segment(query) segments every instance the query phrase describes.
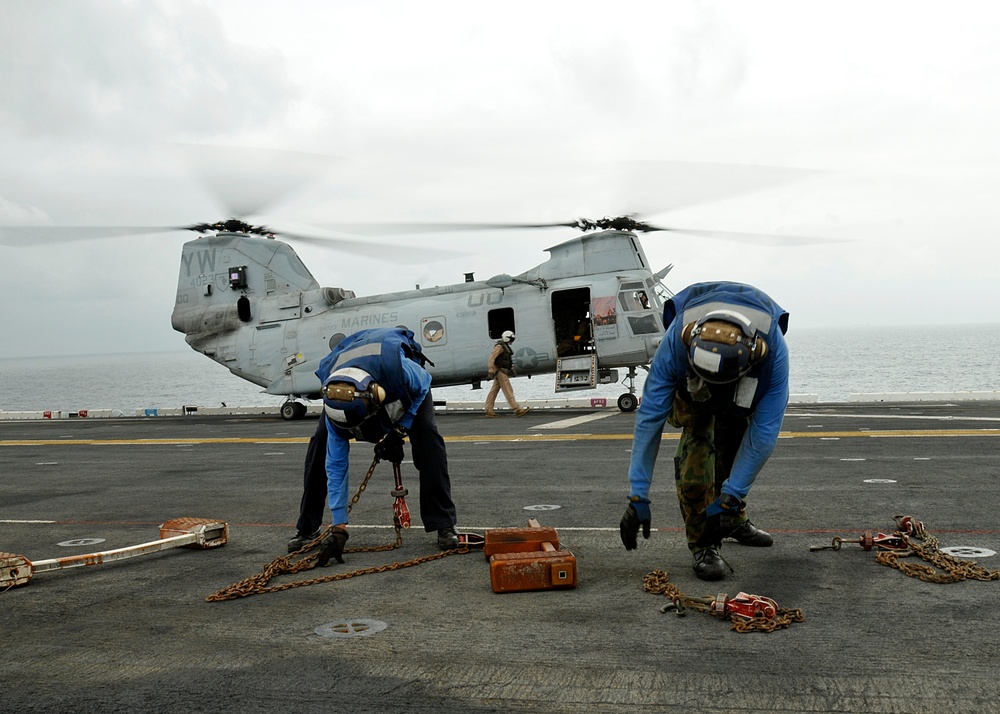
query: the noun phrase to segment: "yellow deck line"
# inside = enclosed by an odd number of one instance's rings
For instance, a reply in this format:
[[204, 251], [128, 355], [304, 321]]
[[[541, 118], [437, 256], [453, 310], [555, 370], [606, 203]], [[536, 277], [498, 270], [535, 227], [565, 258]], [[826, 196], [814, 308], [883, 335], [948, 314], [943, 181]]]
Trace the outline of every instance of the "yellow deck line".
[[[152, 445], [157, 446], [215, 444], [305, 444], [310, 439], [303, 437], [269, 438], [221, 438], [175, 438], [153, 439], [56, 439], [0, 440], [0, 446], [47, 446], [70, 445], [119, 446]], [[781, 439], [894, 438], [967, 437], [1000, 437], [1000, 428], [985, 429], [876, 430], [856, 431], [832, 431], [780, 432]], [[521, 443], [563, 441], [625, 441], [633, 439], [631, 434], [573, 434], [533, 433], [509, 435], [469, 435], [444, 437], [446, 442], [513, 442]], [[672, 432], [663, 435], [663, 440], [677, 440], [680, 433]]]

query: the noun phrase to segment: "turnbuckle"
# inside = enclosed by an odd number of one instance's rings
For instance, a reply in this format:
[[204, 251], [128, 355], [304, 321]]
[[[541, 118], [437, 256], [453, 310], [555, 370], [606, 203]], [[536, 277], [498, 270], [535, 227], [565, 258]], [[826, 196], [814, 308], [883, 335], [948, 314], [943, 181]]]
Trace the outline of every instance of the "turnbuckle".
[[712, 610], [721, 616], [728, 614], [732, 616], [737, 616], [749, 619], [760, 618], [772, 620], [777, 616], [778, 610], [777, 602], [770, 598], [746, 593], [741, 591], [733, 598], [729, 598], [720, 593], [713, 604]]
[[874, 535], [869, 531], [865, 531], [859, 539], [848, 539], [837, 536], [833, 538], [831, 545], [815, 546], [810, 546], [810, 551], [816, 551], [830, 549], [839, 551], [844, 543], [858, 543], [865, 552], [877, 548], [902, 551], [910, 548], [908, 536], [900, 532], [889, 534], [880, 532]]
[[395, 528], [409, 528], [411, 523], [409, 510], [405, 501], [405, 497], [409, 492], [403, 487], [400, 467], [400, 463], [393, 463], [393, 467], [395, 483], [395, 488], [389, 493], [396, 498], [393, 505], [394, 521]]
[[713, 597], [677, 597], [660, 609], [661, 614], [674, 610], [678, 616], [685, 616], [688, 605], [722, 618], [727, 616], [749, 619], [759, 619], [774, 620], [778, 613], [777, 603], [771, 598], [741, 592], [731, 598], [725, 593], [720, 593]]

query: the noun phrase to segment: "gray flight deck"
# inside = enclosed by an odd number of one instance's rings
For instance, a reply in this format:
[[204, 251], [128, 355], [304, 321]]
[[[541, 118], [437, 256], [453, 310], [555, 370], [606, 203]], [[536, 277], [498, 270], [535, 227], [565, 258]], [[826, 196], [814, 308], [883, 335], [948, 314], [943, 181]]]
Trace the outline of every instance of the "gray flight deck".
[[[591, 410], [537, 410], [522, 418], [485, 419], [475, 412], [438, 412], [439, 427], [446, 437], [460, 530], [524, 526], [531, 516], [554, 528], [579, 561], [578, 589], [494, 595], [482, 553], [455, 555], [414, 567], [221, 602], [206, 602], [206, 596], [258, 572], [283, 551], [297, 513], [305, 444], [317, 421], [284, 422], [268, 415], [0, 421], [0, 550], [38, 561], [154, 541], [162, 521], [186, 516], [224, 520], [230, 527], [229, 545], [211, 550], [175, 549], [102, 565], [35, 574], [30, 583], [0, 592], [2, 711], [18, 712], [711, 712], [1000, 712], [999, 580], [930, 584], [875, 563], [874, 554], [849, 543], [838, 552], [809, 550], [838, 536], [857, 538], [863, 530], [892, 531], [896, 514], [914, 515], [947, 547], [962, 547], [988, 569], [1000, 569], [1000, 493], [1000, 402], [791, 405], [777, 449], [751, 492], [751, 518], [776, 536], [772, 549], [726, 545], [723, 553], [736, 572], [721, 583], [700, 582], [692, 573], [673, 488], [672, 454], [677, 434], [666, 433], [652, 493], [653, 535], [634, 552], [625, 552], [616, 533], [624, 502], [633, 415]], [[696, 611], [683, 618], [659, 610], [668, 600], [643, 592], [642, 577], [661, 568], [686, 595], [751, 592], [803, 611], [805, 620], [773, 633], [738, 634], [726, 622]], [[382, 464], [353, 512], [350, 547], [391, 542], [391, 467]], [[415, 521], [399, 551], [348, 555], [344, 564], [279, 579], [278, 583], [435, 554], [435, 539], [419, 528], [417, 475], [408, 461], [403, 472]], [[370, 447], [352, 446], [352, 484], [370, 464]], [[340, 624], [386, 626], [363, 636], [323, 636]], [[62, 546], [82, 539], [105, 539], [99, 546]]]

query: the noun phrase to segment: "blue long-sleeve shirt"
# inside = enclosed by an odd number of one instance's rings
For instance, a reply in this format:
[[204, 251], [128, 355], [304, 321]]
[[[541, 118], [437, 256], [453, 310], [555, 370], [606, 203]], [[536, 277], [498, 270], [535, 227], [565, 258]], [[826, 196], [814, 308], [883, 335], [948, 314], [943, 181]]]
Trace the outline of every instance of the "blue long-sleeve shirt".
[[[349, 481], [348, 476], [350, 441], [342, 436], [327, 418], [327, 434], [326, 467], [328, 482], [328, 500], [335, 526], [348, 523], [348, 499]], [[396, 423], [406, 429], [410, 429], [417, 411], [430, 390], [431, 382], [431, 375], [411, 360], [403, 358], [402, 363], [404, 383], [403, 387], [409, 394], [412, 402], [409, 408]]]
[[[636, 416], [629, 473], [630, 496], [647, 499], [664, 426], [678, 387], [685, 382], [688, 371], [688, 352], [681, 338], [682, 320], [673, 320], [653, 358], [643, 391], [643, 398]], [[787, 405], [789, 392], [788, 373], [788, 351], [781, 331], [776, 324], [766, 338], [769, 354], [763, 367], [760, 382], [763, 393], [755, 396], [749, 417], [749, 424], [736, 455], [731, 472], [721, 488], [722, 492], [741, 499], [745, 498], [758, 474], [775, 447]], [[683, 305], [684, 291], [675, 298]]]

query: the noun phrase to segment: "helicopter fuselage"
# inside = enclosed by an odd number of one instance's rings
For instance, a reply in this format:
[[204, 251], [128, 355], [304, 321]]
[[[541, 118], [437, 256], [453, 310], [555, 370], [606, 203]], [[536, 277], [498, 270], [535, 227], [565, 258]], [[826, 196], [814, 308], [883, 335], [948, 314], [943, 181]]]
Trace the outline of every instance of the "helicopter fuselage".
[[315, 373], [320, 361], [343, 336], [366, 328], [404, 326], [414, 331], [432, 365], [428, 367], [435, 386], [477, 384], [486, 379], [486, 362], [494, 344], [505, 329], [516, 332], [514, 364], [519, 375], [554, 373], [562, 360], [591, 361], [595, 378], [581, 388], [612, 380], [613, 369], [648, 365], [663, 333], [656, 282], [634, 233], [610, 230], [581, 236], [548, 249], [550, 260], [518, 276], [502, 274], [490, 279], [362, 297], [342, 288], [322, 288], [289, 245], [276, 239], [222, 231], [184, 244], [172, 325], [185, 334], [189, 345], [272, 394], [316, 399], [321, 385]]

